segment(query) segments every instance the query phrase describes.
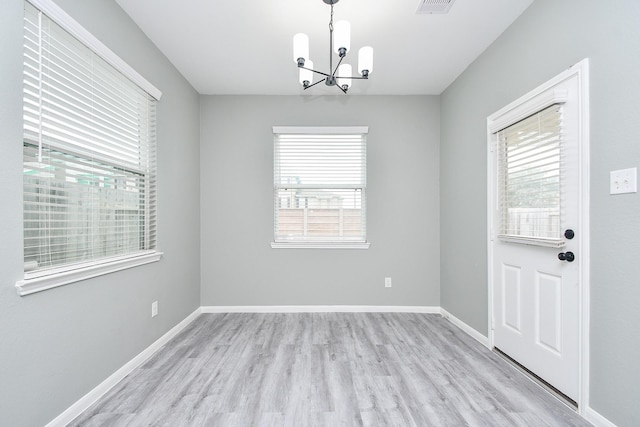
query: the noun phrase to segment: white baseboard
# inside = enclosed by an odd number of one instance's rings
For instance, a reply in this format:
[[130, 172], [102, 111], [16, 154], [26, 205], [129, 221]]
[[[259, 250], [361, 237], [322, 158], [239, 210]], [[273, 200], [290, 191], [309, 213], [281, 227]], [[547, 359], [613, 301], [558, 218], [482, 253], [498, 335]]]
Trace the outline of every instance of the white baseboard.
[[590, 407], [587, 407], [584, 414], [584, 418], [596, 427], [617, 427], [616, 425]]
[[186, 318], [170, 330], [101, 383], [53, 420], [46, 425], [46, 427], [63, 427], [72, 421], [136, 368], [142, 364], [193, 321], [202, 313], [202, 309], [198, 308]]
[[374, 312], [395, 313], [413, 313], [440, 314], [440, 307], [424, 306], [358, 306], [336, 305], [303, 305], [301, 306], [205, 306], [201, 307], [203, 313], [301, 313], [318, 313], [322, 312], [333, 313], [362, 313]]
[[489, 348], [489, 339], [473, 328], [444, 309], [442, 307], [440, 310], [441, 315], [463, 331], [479, 342], [486, 347]]

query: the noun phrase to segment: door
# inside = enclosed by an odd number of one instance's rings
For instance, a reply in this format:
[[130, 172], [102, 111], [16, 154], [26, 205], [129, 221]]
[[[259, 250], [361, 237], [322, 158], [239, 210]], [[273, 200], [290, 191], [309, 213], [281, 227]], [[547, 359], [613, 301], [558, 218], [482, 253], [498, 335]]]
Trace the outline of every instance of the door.
[[582, 199], [584, 142], [581, 122], [583, 113], [580, 75], [574, 71], [564, 73], [542, 87], [488, 118], [490, 151], [489, 158], [490, 284], [493, 346], [498, 349], [573, 400], [578, 403], [580, 381], [581, 321], [581, 277], [583, 237], [586, 229], [581, 207]]

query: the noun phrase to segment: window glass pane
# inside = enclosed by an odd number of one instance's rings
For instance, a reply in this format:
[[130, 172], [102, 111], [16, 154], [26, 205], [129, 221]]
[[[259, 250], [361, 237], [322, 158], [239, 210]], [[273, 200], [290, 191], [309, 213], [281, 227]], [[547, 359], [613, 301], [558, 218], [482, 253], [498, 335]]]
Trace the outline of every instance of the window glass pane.
[[554, 105], [499, 132], [498, 137], [499, 170], [500, 182], [501, 234], [507, 236], [548, 239], [560, 239], [561, 191], [562, 120], [560, 105]]
[[366, 149], [365, 134], [276, 134], [275, 138], [274, 153], [274, 234], [276, 242], [366, 242]]
[[135, 252], [145, 249], [145, 175], [55, 151], [44, 150], [42, 163], [37, 161], [38, 148], [26, 143], [24, 149], [25, 162], [24, 173], [24, 257], [26, 269], [45, 268]]
[[361, 135], [288, 135], [279, 137], [278, 146], [278, 169], [279, 179], [278, 184], [282, 185], [293, 184], [316, 185], [335, 185], [346, 184], [359, 185], [364, 182], [364, 147]]
[[131, 255], [155, 248], [155, 99], [29, 3], [25, 1], [23, 185], [24, 189], [24, 253], [25, 271], [47, 274], [49, 269], [69, 266], [118, 256]]
[[329, 240], [333, 241], [346, 240], [361, 240], [363, 231], [362, 190], [358, 189], [338, 190], [339, 189], [323, 190], [286, 189], [278, 191], [278, 199], [276, 203], [276, 235], [278, 240]]

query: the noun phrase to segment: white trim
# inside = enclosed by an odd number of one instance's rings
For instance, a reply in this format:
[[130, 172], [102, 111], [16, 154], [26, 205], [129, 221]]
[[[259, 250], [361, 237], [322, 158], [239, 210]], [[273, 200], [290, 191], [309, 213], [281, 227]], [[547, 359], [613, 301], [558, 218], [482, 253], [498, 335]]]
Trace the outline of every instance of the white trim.
[[371, 246], [369, 242], [355, 243], [356, 242], [340, 243], [332, 243], [310, 242], [271, 242], [271, 248], [276, 249], [367, 249]]
[[141, 365], [157, 351], [165, 345], [192, 322], [202, 313], [202, 309], [198, 308], [192, 313], [148, 347], [119, 369], [62, 413], [46, 425], [46, 427], [61, 427], [66, 425], [72, 421], [135, 369]]
[[494, 222], [494, 198], [497, 193], [497, 189], [492, 185], [496, 171], [493, 171], [494, 157], [498, 155], [497, 144], [495, 139], [489, 128], [489, 118], [487, 118], [487, 157], [486, 161], [487, 179], [487, 222], [486, 226], [487, 230], [487, 236], [486, 240], [487, 246], [487, 263], [488, 267], [487, 272], [487, 296], [488, 314], [487, 319], [488, 345], [489, 349], [493, 349], [494, 345], [494, 316], [493, 299], [494, 301], [493, 283], [494, 277], [493, 272], [494, 256], [493, 258]]
[[475, 329], [470, 326], [443, 308], [440, 309], [442, 317], [446, 319], [467, 334], [473, 338], [485, 347], [490, 348], [489, 342], [489, 338], [483, 335]]
[[440, 307], [430, 306], [361, 306], [339, 305], [302, 305], [300, 306], [202, 306], [202, 313], [301, 313], [370, 313], [374, 312], [387, 313], [411, 313], [440, 314]]
[[48, 270], [46, 275], [36, 273], [25, 273], [25, 279], [17, 281], [15, 285], [18, 295], [23, 296], [95, 277], [159, 261], [163, 253], [161, 252], [152, 251], [140, 255], [136, 255], [116, 258], [96, 263], [95, 262], [82, 264], [73, 269], [69, 270], [56, 269]]
[[578, 411], [584, 417], [590, 408], [589, 396], [590, 392], [590, 264], [591, 257], [590, 252], [590, 156], [590, 98], [589, 85], [590, 79], [588, 58], [571, 67], [577, 75], [579, 81], [580, 105], [580, 132], [579, 169], [581, 173], [579, 195], [579, 204], [581, 237], [579, 249], [583, 261], [580, 265], [579, 273], [581, 288], [580, 296], [581, 300], [580, 309], [581, 322], [580, 327], [581, 352], [579, 356], [580, 381], [579, 388]]
[[163, 93], [153, 85], [106, 46], [51, 0], [26, 0], [42, 12], [89, 48], [154, 98], [159, 101]]
[[363, 189], [367, 186], [360, 184], [305, 184], [292, 184], [289, 183], [285, 184], [278, 184], [277, 187], [279, 189]]
[[368, 126], [343, 126], [321, 127], [279, 126], [273, 126], [272, 129], [274, 134], [355, 134], [368, 134]]
[[487, 169], [488, 213], [487, 217], [488, 283], [488, 313], [489, 349], [494, 347], [493, 320], [493, 297], [493, 209], [490, 196], [493, 192], [491, 167], [494, 150], [492, 141], [493, 131], [497, 131], [501, 124], [509, 121], [500, 119], [513, 112], [512, 119], [524, 114], [517, 109], [519, 105], [532, 100], [539, 106], [549, 102], [551, 97], [546, 98], [539, 95], [564, 81], [577, 76], [579, 83], [579, 128], [580, 137], [578, 166], [580, 175], [579, 206], [579, 228], [581, 232], [580, 244], [578, 249], [581, 259], [579, 274], [580, 292], [579, 311], [580, 309], [579, 366], [578, 413], [586, 418], [587, 411], [592, 411], [589, 407], [589, 370], [590, 364], [589, 357], [590, 343], [589, 339], [590, 323], [590, 218], [589, 214], [590, 202], [590, 133], [589, 58], [579, 62], [487, 118]]
[[558, 239], [538, 238], [532, 237], [514, 236], [499, 234], [497, 237], [502, 241], [510, 243], [514, 243], [525, 244], [534, 246], [538, 246], [556, 248], [561, 248], [566, 246], [566, 241]]
[[589, 422], [595, 426], [593, 427], [617, 427], [616, 425], [590, 407], [587, 407], [583, 416]]
[[493, 134], [498, 132], [530, 116], [532, 111], [539, 111], [556, 104], [565, 103], [568, 99], [568, 92], [565, 90], [554, 90], [536, 95], [532, 100], [530, 94], [525, 95], [498, 112], [490, 116], [488, 120], [488, 126], [489, 132]]

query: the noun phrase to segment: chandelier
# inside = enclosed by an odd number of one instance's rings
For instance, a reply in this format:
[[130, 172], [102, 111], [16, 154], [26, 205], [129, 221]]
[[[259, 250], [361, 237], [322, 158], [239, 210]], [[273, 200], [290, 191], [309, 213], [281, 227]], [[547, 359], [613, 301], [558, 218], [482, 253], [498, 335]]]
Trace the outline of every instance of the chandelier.
[[[358, 71], [361, 76], [352, 76], [352, 69], [351, 65], [343, 62], [350, 49], [350, 23], [346, 21], [339, 21], [333, 24], [333, 6], [340, 0], [322, 0], [331, 6], [331, 15], [329, 23], [330, 40], [329, 53], [329, 69], [327, 73], [313, 69], [313, 63], [309, 58], [309, 37], [303, 33], [296, 34], [293, 39], [293, 58], [299, 69], [299, 80], [305, 90], [323, 82], [328, 86], [337, 86], [345, 95], [351, 85], [351, 81], [357, 79], [367, 79], [372, 72], [373, 60], [373, 48], [369, 46], [360, 48], [358, 54]], [[333, 66], [333, 51], [337, 54], [339, 58], [335, 70]], [[325, 77], [313, 84], [314, 73]]]

